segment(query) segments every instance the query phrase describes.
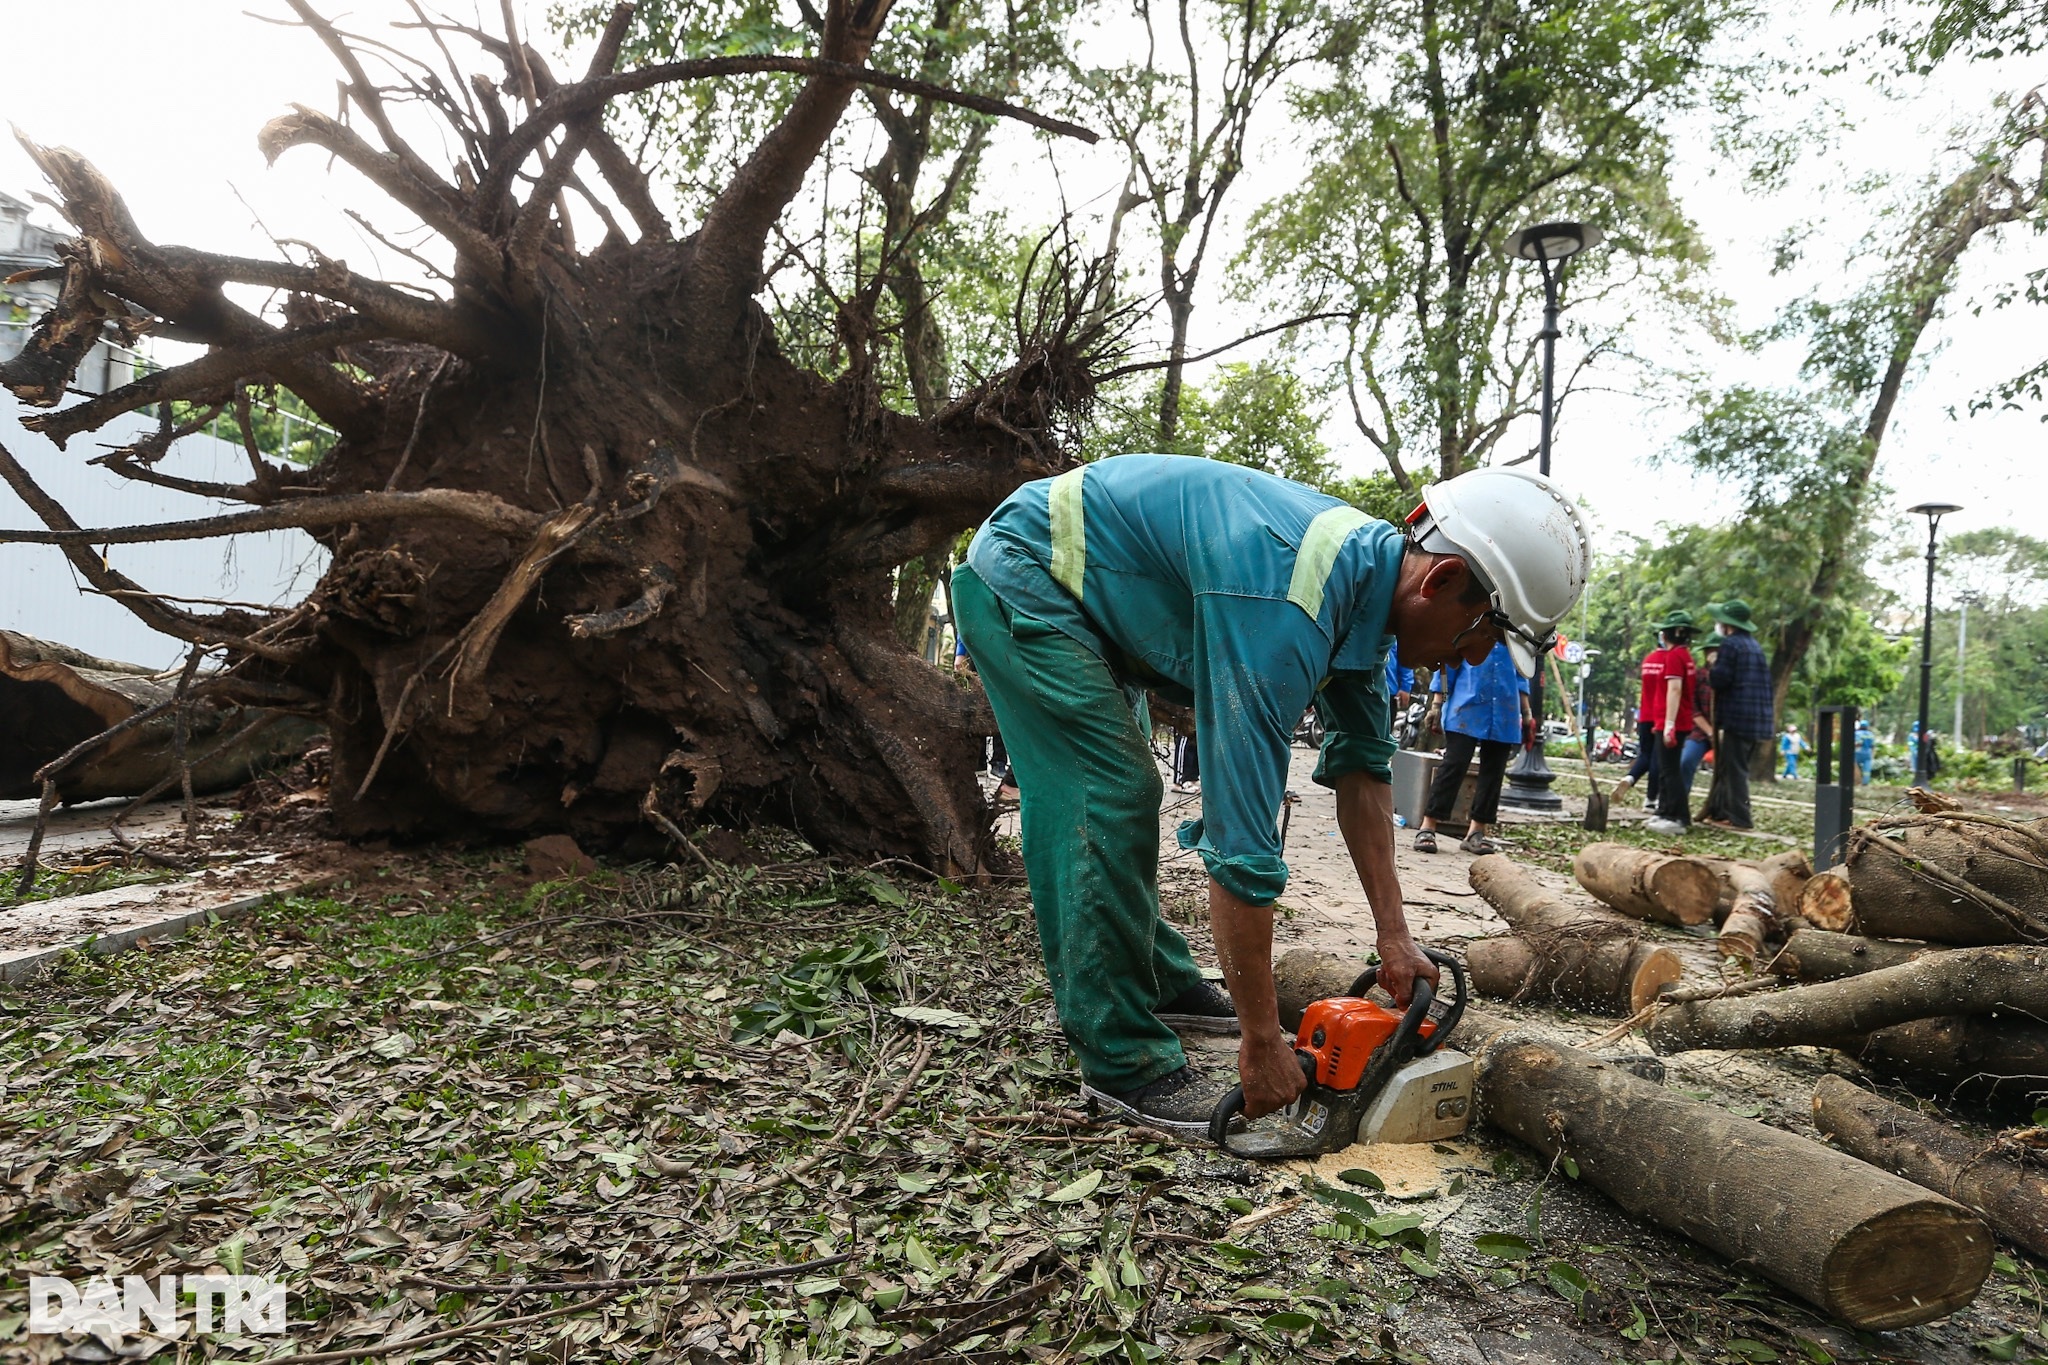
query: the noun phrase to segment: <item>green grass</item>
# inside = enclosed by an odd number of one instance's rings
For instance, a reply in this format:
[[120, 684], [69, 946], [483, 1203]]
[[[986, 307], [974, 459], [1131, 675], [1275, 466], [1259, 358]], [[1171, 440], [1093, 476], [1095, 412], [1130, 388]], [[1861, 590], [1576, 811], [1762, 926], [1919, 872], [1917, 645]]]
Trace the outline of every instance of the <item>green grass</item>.
[[[1729, 1267], [1701, 1262], [1493, 1138], [1494, 1172], [1470, 1174], [1464, 1223], [1411, 1226], [1403, 1205], [1106, 1128], [1076, 1127], [1056, 1111], [1074, 1102], [1072, 1063], [1051, 1016], [1028, 902], [1018, 890], [957, 891], [828, 866], [787, 847], [763, 849], [769, 869], [611, 869], [581, 884], [504, 890], [504, 867], [484, 855], [419, 858], [321, 898], [289, 899], [157, 950], [76, 958], [0, 1005], [0, 1352], [19, 1325], [28, 1273], [147, 1275], [231, 1265], [286, 1279], [296, 1349], [318, 1351], [578, 1303], [575, 1296], [456, 1292], [415, 1283], [680, 1276], [851, 1252], [850, 1262], [783, 1282], [695, 1290], [658, 1284], [527, 1327], [485, 1327], [449, 1346], [451, 1360], [734, 1359], [769, 1363], [880, 1358], [952, 1321], [946, 1305], [1008, 1293], [1050, 1275], [1057, 1291], [1018, 1320], [956, 1343], [974, 1359], [1418, 1360], [1421, 1339], [1459, 1325], [1552, 1323], [1614, 1357], [1676, 1345], [1689, 1359], [1724, 1359], [1736, 1339], [1792, 1354], [1801, 1338], [1858, 1347]], [[2026, 1265], [2001, 1278], [1999, 1332], [2028, 1331], [2041, 1289]], [[1476, 1250], [1474, 1236], [1513, 1234], [1534, 1250], [1507, 1262]], [[1239, 1214], [1299, 1196], [1299, 1207], [1249, 1232], [1230, 1232]], [[276, 1343], [212, 1339], [217, 1359], [260, 1359]], [[926, 1044], [930, 1059], [887, 1118], [878, 1115]], [[920, 1024], [890, 1011], [905, 1006], [954, 1012], [947, 1026]]]

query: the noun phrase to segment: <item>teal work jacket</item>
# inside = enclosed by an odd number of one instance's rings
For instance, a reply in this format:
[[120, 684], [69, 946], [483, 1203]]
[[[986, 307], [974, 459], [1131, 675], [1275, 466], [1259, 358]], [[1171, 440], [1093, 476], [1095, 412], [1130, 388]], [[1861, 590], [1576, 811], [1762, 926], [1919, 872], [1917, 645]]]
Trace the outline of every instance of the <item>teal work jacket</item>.
[[1294, 729], [1313, 701], [1327, 730], [1314, 780], [1323, 785], [1358, 770], [1386, 783], [1392, 752], [1385, 680], [1387, 621], [1405, 542], [1399, 531], [1333, 498], [1279, 477], [1217, 460], [1133, 453], [1019, 487], [990, 517], [972, 541], [967, 563], [1011, 610], [1041, 619], [1101, 656], [1121, 680], [1194, 708], [1205, 818], [1181, 825], [1179, 843], [1199, 853], [1213, 879], [1250, 904], [1269, 905], [1287, 883], [1277, 827]]

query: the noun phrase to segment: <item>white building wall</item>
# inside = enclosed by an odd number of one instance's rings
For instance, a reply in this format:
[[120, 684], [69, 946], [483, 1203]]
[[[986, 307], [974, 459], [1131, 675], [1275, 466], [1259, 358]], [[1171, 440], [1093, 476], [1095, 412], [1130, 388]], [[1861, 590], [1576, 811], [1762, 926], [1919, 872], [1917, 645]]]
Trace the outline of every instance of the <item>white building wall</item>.
[[[154, 420], [128, 413], [101, 430], [71, 438], [68, 451], [20, 426], [21, 417], [33, 411], [0, 388], [0, 441], [83, 527], [100, 527], [178, 521], [243, 509], [243, 505], [206, 499], [125, 479], [87, 461], [154, 430]], [[56, 547], [0, 543], [0, 628], [68, 644], [100, 656], [155, 667], [172, 667], [183, 657], [184, 644], [148, 628], [118, 602], [92, 592]], [[112, 566], [152, 592], [287, 606], [306, 595], [324, 571], [328, 553], [301, 531], [280, 531], [209, 540], [108, 547], [105, 554]], [[240, 446], [202, 434], [181, 439], [158, 468], [181, 477], [236, 484], [249, 478], [247, 458]], [[41, 523], [4, 483], [0, 483], [0, 528], [41, 529]]]

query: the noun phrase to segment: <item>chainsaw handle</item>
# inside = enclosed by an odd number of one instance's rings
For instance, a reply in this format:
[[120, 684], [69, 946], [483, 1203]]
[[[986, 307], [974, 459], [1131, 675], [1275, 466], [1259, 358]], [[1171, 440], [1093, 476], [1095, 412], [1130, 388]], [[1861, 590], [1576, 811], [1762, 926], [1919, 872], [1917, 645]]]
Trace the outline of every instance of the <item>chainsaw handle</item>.
[[[1435, 991], [1425, 979], [1415, 981], [1411, 1002], [1390, 1044], [1401, 1057], [1426, 1055], [1441, 1047], [1462, 1017], [1469, 991], [1463, 965], [1450, 954], [1433, 948], [1422, 947], [1423, 955], [1451, 972], [1456, 989], [1455, 997], [1426, 1046], [1422, 1044], [1419, 1031], [1435, 998]], [[1377, 965], [1368, 967], [1354, 980], [1348, 995], [1362, 998], [1377, 983], [1378, 969]]]
[[[1228, 1152], [1227, 1137], [1230, 1121], [1245, 1109], [1245, 1096], [1242, 1084], [1232, 1087], [1212, 1112], [1209, 1123], [1209, 1138], [1216, 1146]], [[1295, 1054], [1306, 1082], [1313, 1084], [1316, 1076], [1317, 1060], [1308, 1053], [1297, 1050]]]

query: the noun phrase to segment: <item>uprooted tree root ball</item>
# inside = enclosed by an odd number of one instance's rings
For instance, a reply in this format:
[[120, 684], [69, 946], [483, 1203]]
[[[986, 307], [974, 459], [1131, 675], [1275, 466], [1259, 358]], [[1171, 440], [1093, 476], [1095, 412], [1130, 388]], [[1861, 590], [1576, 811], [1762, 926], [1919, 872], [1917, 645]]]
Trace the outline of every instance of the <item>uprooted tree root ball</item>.
[[[790, 823], [821, 847], [980, 876], [994, 850], [972, 755], [993, 724], [983, 700], [910, 656], [893, 632], [893, 569], [954, 540], [1022, 481], [1057, 471], [1117, 323], [1097, 298], [1100, 269], [1048, 246], [1017, 286], [1014, 365], [916, 419], [884, 405], [876, 369], [878, 285], [839, 303], [846, 370], [830, 381], [786, 357], [758, 303], [765, 245], [856, 90], [866, 83], [1092, 140], [1073, 124], [863, 67], [889, 5], [837, 0], [824, 13], [819, 57], [716, 58], [613, 71], [632, 8], [617, 7], [583, 79], [557, 84], [535, 51], [456, 24], [426, 24], [436, 44], [471, 42], [531, 96], [509, 112], [491, 81], [450, 67], [414, 91], [451, 126], [462, 160], [445, 176], [401, 137], [351, 38], [298, 0], [291, 6], [344, 70], [344, 119], [298, 107], [261, 130], [268, 157], [308, 148], [350, 165], [442, 239], [455, 261], [434, 296], [371, 280], [314, 251], [306, 262], [232, 258], [148, 241], [113, 186], [75, 151], [27, 144], [80, 235], [62, 251], [60, 298], [0, 377], [26, 403], [54, 407], [103, 330], [206, 342], [206, 355], [29, 422], [59, 444], [155, 404], [161, 431], [101, 459], [127, 478], [246, 504], [250, 510], [172, 525], [84, 530], [2, 449], [0, 471], [47, 528], [0, 538], [62, 545], [81, 576], [163, 632], [226, 655], [193, 692], [300, 709], [330, 728], [336, 825], [350, 835], [570, 831], [595, 846], [650, 848], [709, 819]], [[691, 233], [679, 237], [601, 121], [607, 99], [671, 82], [765, 72], [801, 77], [802, 89]], [[197, 613], [151, 595], [107, 565], [96, 547], [298, 527], [334, 555], [318, 588], [289, 611]], [[231, 411], [247, 429], [250, 385], [284, 385], [341, 434], [329, 457], [309, 471], [252, 460], [246, 484], [201, 484], [158, 469], [173, 439]], [[595, 245], [577, 249], [563, 204], [593, 170], [627, 212]], [[239, 306], [223, 286], [269, 287], [285, 299], [279, 324]]]

